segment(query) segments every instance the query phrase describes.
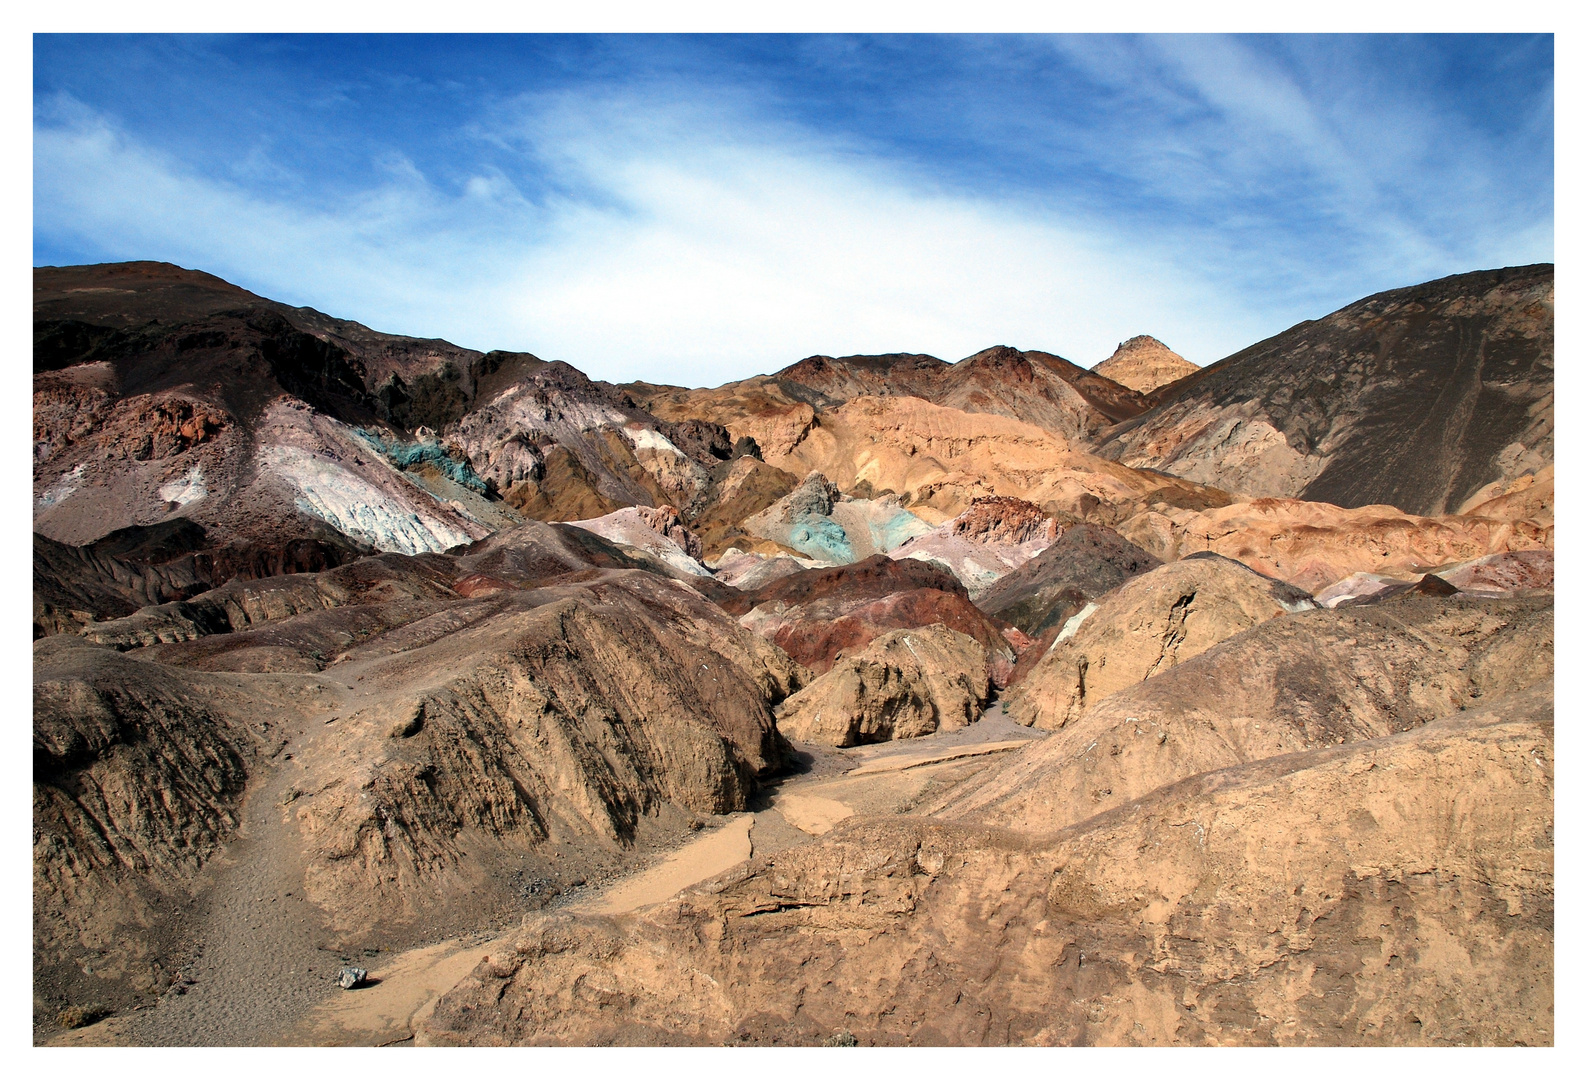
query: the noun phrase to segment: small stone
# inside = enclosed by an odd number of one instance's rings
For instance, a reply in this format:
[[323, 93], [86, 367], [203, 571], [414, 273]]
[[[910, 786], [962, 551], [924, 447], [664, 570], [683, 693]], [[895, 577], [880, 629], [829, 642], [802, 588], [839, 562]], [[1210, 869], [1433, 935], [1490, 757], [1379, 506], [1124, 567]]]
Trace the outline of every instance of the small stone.
[[366, 969], [348, 966], [340, 968], [337, 979], [339, 986], [345, 990], [350, 990], [362, 983], [367, 976]]

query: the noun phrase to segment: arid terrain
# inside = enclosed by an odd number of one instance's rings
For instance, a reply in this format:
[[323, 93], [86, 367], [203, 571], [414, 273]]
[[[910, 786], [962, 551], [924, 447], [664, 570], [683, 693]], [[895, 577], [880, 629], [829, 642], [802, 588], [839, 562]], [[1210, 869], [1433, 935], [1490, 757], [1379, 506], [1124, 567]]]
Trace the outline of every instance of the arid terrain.
[[257, 296], [200, 271], [144, 262], [34, 270], [33, 1026], [35, 1043], [60, 1045], [1549, 1045], [1554, 1037], [1553, 746], [1553, 266], [1473, 272], [1373, 295], [1201, 367], [1144, 332], [1085, 362], [998, 344], [956, 362], [915, 354], [812, 358], [716, 388], [597, 381], [565, 363], [394, 335]]

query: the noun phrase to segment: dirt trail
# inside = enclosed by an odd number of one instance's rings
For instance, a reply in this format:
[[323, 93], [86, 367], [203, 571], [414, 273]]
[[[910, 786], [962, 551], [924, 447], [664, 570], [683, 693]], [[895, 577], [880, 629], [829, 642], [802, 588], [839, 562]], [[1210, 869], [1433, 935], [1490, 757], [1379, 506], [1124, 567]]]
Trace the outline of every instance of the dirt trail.
[[318, 947], [331, 940], [315, 906], [303, 897], [301, 860], [297, 838], [283, 808], [283, 795], [303, 770], [303, 751], [316, 739], [312, 721], [290, 741], [273, 767], [248, 794], [242, 807], [239, 834], [205, 874], [204, 914], [192, 934], [196, 944], [194, 959], [183, 968], [174, 987], [155, 1006], [118, 1019], [117, 1041], [140, 1045], [272, 1045], [286, 1042], [297, 1018], [337, 988], [333, 980], [342, 964], [338, 953]]
[[755, 817], [750, 814], [734, 815], [725, 825], [675, 851], [658, 865], [636, 875], [608, 890], [598, 898], [568, 905], [569, 910], [611, 915], [623, 913], [664, 901], [687, 887], [710, 878], [751, 857], [752, 847], [750, 836]]
[[[397, 1045], [407, 1043], [437, 1001], [495, 948], [507, 948], [508, 934], [481, 941], [454, 941], [412, 950], [370, 963], [370, 985], [331, 997], [311, 1010], [298, 1027], [298, 1042], [320, 1045]], [[710, 878], [751, 857], [750, 831], [756, 820], [753, 814], [740, 814], [666, 856], [659, 864], [624, 879], [596, 895], [567, 904], [567, 910], [614, 915], [663, 901], [687, 887]]]

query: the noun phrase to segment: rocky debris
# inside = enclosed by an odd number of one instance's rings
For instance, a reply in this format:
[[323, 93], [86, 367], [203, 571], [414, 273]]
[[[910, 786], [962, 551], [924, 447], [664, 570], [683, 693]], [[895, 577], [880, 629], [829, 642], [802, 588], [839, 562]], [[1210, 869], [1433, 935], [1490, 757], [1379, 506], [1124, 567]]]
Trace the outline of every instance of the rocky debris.
[[1062, 728], [1111, 694], [1180, 664], [1227, 638], [1276, 616], [1315, 608], [1311, 595], [1262, 575], [1233, 560], [1202, 553], [1142, 574], [1081, 609], [1065, 623], [1047, 652], [1027, 677], [1011, 690], [1005, 708], [1010, 719], [1047, 730]]
[[1548, 264], [1463, 274], [1370, 296], [1321, 319], [1304, 323], [1235, 354], [1170, 387], [1163, 402], [1109, 431], [1098, 453], [1129, 465], [1159, 470], [1249, 496], [1290, 497], [1354, 508], [1385, 503], [1413, 515], [1450, 514], [1487, 486], [1533, 473], [1553, 462], [1553, 266]]
[[1382, 606], [1310, 611], [1266, 620], [1165, 672], [1106, 697], [995, 775], [950, 793], [926, 812], [1022, 830], [1060, 829], [1199, 773], [1272, 757], [1392, 735], [1553, 679], [1552, 604], [1545, 598], [1510, 600], [1423, 598]]
[[342, 967], [338, 973], [336, 982], [344, 990], [351, 990], [359, 986], [367, 977], [368, 973], [366, 969], [355, 967]]
[[1211, 550], [1313, 592], [1358, 572], [1409, 578], [1433, 568], [1501, 552], [1552, 548], [1553, 524], [1468, 516], [1415, 517], [1383, 505], [1347, 509], [1324, 503], [1266, 498], [1195, 511], [1163, 506], [1152, 507], [1117, 525], [1119, 533], [1166, 563], [1198, 551]]
[[1061, 525], [1051, 514], [1025, 500], [998, 496], [977, 497], [963, 513], [890, 552], [895, 559], [914, 559], [945, 566], [962, 582], [974, 599], [1004, 575], [1030, 561], [1058, 537]]
[[[421, 1034], [438, 1044], [816, 1044], [845, 1029], [866, 1045], [1417, 1044], [1550, 1044], [1553, 1038], [1552, 716], [1546, 694], [1485, 715], [1461, 714], [1402, 734], [1286, 756], [1194, 777], [1048, 838], [912, 818], [851, 818], [811, 843], [763, 857], [656, 907], [611, 919], [552, 915], [527, 918], [510, 955], [479, 966], [438, 1003]], [[1431, 934], [1452, 947], [1425, 949]]]
[[779, 730], [791, 739], [840, 747], [909, 738], [962, 728], [980, 718], [991, 689], [984, 647], [973, 639], [939, 624], [918, 629], [893, 631], [876, 638], [856, 654], [841, 654], [826, 673], [783, 702], [777, 711]]
[[976, 597], [977, 606], [995, 618], [1012, 624], [1025, 634], [1037, 637], [1060, 626], [1089, 602], [1138, 575], [1162, 565], [1159, 560], [1104, 526], [1081, 523], [1064, 526], [1056, 539], [1028, 561], [999, 578]]
[[941, 569], [915, 560], [893, 560], [881, 555], [859, 562], [833, 568], [815, 568], [784, 576], [754, 591], [723, 600], [724, 609], [740, 616], [740, 624], [769, 639], [803, 665], [820, 674], [829, 670], [840, 653], [858, 649], [891, 630], [920, 628], [940, 623], [977, 641], [987, 651], [995, 680], [1011, 671], [1014, 652], [998, 625], [973, 606], [959, 581]]
[[1170, 349], [1160, 341], [1148, 335], [1137, 335], [1119, 344], [1115, 352], [1107, 359], [1091, 369], [1094, 374], [1103, 376], [1142, 395], [1150, 395], [1155, 391], [1196, 373], [1201, 369]]

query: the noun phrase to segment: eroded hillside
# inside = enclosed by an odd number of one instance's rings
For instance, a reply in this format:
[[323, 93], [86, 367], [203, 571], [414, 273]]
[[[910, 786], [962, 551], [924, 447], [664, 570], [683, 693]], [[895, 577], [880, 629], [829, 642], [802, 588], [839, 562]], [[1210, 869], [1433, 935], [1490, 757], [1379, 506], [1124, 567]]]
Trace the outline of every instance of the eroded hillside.
[[162, 263], [35, 271], [34, 444], [34, 1016], [37, 1041], [155, 1044], [1539, 1044], [1553, 1041], [1553, 630], [1552, 267], [1486, 271], [1376, 295], [1200, 370], [1144, 334], [1091, 372], [1049, 353], [994, 346], [955, 363], [917, 354], [812, 358], [716, 389], [602, 383], [561, 362], [384, 334]]

